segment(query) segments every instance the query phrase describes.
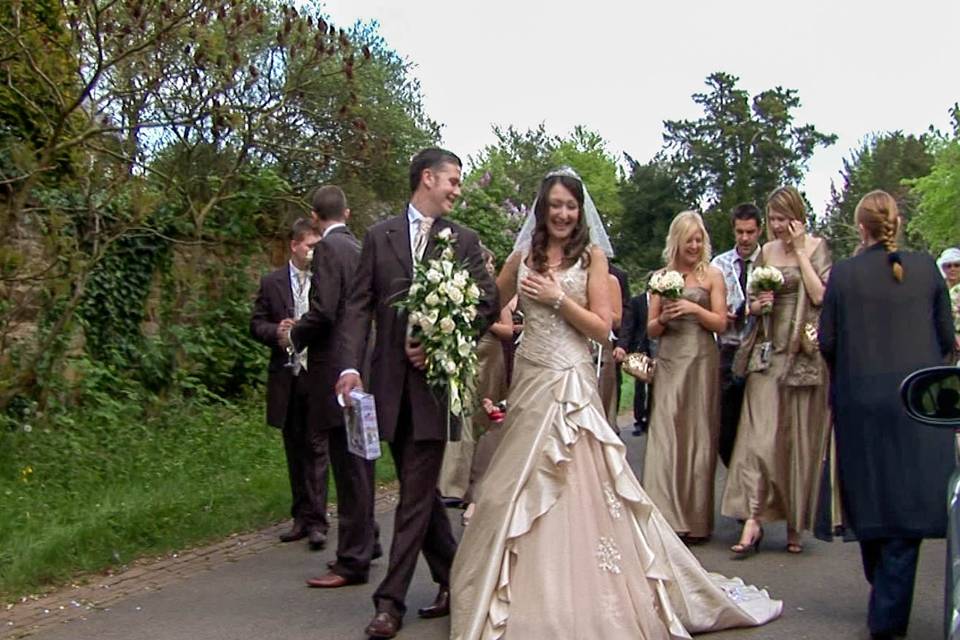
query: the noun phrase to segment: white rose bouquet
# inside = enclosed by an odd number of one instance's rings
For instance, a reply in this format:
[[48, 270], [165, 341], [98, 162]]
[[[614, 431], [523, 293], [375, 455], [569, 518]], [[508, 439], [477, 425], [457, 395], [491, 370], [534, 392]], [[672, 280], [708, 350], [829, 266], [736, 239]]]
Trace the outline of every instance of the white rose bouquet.
[[393, 304], [408, 314], [408, 324], [411, 335], [423, 345], [426, 357], [426, 378], [431, 385], [447, 393], [450, 413], [459, 417], [472, 412], [474, 388], [478, 365], [477, 352], [478, 330], [474, 323], [481, 292], [467, 269], [455, 263], [454, 245], [457, 237], [447, 227], [435, 235], [434, 243], [440, 250], [440, 258], [423, 260], [415, 265], [412, 283], [405, 298]]
[[[784, 278], [782, 272], [777, 268], [773, 266], [760, 266], [753, 269], [750, 274], [748, 280], [748, 290], [754, 294], [767, 291], [776, 292], [784, 284]], [[769, 313], [771, 309], [769, 305], [765, 305], [762, 309], [763, 314]]]
[[676, 300], [681, 297], [684, 286], [684, 276], [675, 270], [665, 270], [653, 274], [649, 282], [649, 290], [667, 299]]

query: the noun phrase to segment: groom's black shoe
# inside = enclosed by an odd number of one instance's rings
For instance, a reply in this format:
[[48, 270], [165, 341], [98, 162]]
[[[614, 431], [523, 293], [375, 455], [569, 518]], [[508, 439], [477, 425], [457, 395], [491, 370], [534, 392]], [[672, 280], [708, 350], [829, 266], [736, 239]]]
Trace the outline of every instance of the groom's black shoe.
[[426, 607], [418, 609], [418, 615], [422, 618], [435, 618], [447, 616], [450, 612], [450, 593], [448, 587], [440, 587], [440, 588], [434, 603]]
[[311, 527], [308, 532], [308, 540], [310, 549], [315, 551], [325, 549], [327, 539], [325, 534], [315, 527]]
[[371, 638], [393, 638], [402, 627], [402, 620], [386, 612], [378, 612], [365, 629], [365, 633]]
[[296, 541], [308, 536], [308, 528], [301, 522], [295, 521], [291, 529], [279, 535], [279, 540], [284, 543]]

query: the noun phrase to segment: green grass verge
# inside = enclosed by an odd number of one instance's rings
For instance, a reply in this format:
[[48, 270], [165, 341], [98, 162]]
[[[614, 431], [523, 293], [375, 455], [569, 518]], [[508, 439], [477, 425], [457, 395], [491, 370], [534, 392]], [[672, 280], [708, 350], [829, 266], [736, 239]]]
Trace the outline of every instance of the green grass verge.
[[[281, 520], [289, 514], [289, 489], [280, 431], [264, 425], [262, 399], [233, 405], [199, 401], [137, 406], [133, 398], [118, 398], [109, 406], [83, 406], [44, 427], [12, 426], [0, 432], [0, 570], [0, 599], [6, 600], [64, 583], [80, 574], [100, 571], [148, 555], [155, 555], [212, 541], [234, 532], [249, 531]], [[389, 482], [396, 476], [387, 446], [377, 465], [378, 482]]]
[[621, 413], [629, 411], [632, 417], [636, 378], [624, 373], [622, 376], [620, 401], [619, 406], [619, 412]]

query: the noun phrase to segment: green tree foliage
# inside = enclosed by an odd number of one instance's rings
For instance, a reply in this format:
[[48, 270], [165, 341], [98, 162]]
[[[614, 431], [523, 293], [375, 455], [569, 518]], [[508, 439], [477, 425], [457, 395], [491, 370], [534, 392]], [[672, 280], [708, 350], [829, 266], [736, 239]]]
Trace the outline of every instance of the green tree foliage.
[[453, 217], [478, 230], [485, 244], [490, 247], [501, 262], [509, 254], [515, 236], [533, 203], [543, 177], [550, 171], [561, 166], [571, 166], [584, 181], [611, 235], [618, 230], [622, 211], [618, 188], [618, 169], [614, 158], [607, 152], [604, 140], [596, 133], [578, 125], [567, 137], [549, 135], [542, 123], [536, 128], [522, 132], [510, 127], [493, 129], [497, 141], [469, 159], [469, 172], [465, 180], [464, 196]]
[[643, 164], [626, 155], [630, 173], [621, 184], [620, 193], [623, 209], [621, 230], [616, 239], [616, 247], [620, 261], [633, 277], [634, 282], [644, 281], [650, 272], [663, 266], [662, 254], [670, 223], [677, 213], [690, 207], [684, 199], [683, 190], [670, 167], [657, 160]]
[[423, 109], [419, 82], [410, 73], [411, 63], [403, 59], [390, 49], [372, 25], [357, 24], [351, 32], [351, 38], [373, 52], [370, 62], [357, 69], [353, 81], [353, 93], [346, 95], [353, 112], [363, 123], [362, 135], [368, 131], [389, 132], [390, 136], [379, 136], [372, 141], [350, 129], [351, 135], [357, 139], [342, 141], [350, 159], [337, 163], [330, 177], [318, 176], [314, 183], [329, 181], [342, 186], [348, 195], [354, 226], [361, 230], [388, 214], [394, 214], [409, 198], [408, 160], [420, 149], [436, 144], [439, 139], [439, 125], [427, 116]]
[[778, 87], [760, 92], [751, 98], [748, 92], [738, 87], [739, 77], [717, 71], [706, 78], [707, 91], [693, 94], [693, 100], [704, 112], [697, 120], [665, 120], [664, 148], [660, 155], [673, 166], [683, 188], [685, 200], [699, 204], [706, 212], [706, 219], [714, 246], [723, 247], [734, 242], [727, 214], [737, 203], [751, 201], [761, 205], [772, 190], [781, 184], [797, 184], [801, 181], [808, 161], [817, 147], [833, 145], [837, 136], [820, 132], [812, 125], [795, 123], [794, 111], [801, 105], [797, 90]]
[[960, 106], [955, 104], [952, 109], [953, 132], [952, 136], [939, 136], [934, 145], [934, 162], [929, 174], [910, 182], [918, 200], [917, 212], [909, 226], [909, 230], [918, 234], [929, 246], [931, 250], [938, 252], [949, 246], [960, 246]]
[[[841, 175], [844, 184], [839, 191], [834, 186], [820, 231], [830, 242], [830, 246], [835, 258], [849, 257], [860, 242], [854, 221], [855, 206], [865, 194], [875, 189], [883, 189], [895, 197], [904, 221], [909, 223], [916, 211], [916, 200], [905, 181], [925, 176], [929, 173], [933, 163], [933, 157], [928, 148], [928, 136], [905, 135], [899, 131], [870, 136], [844, 160]], [[907, 245], [918, 246], [919, 238], [911, 232], [907, 238]]]
[[[403, 176], [411, 151], [437, 137], [437, 127], [421, 110], [419, 88], [371, 24], [339, 30], [309, 5], [296, 9], [268, 0], [132, 0], [78, 0], [71, 2], [8, 3], [0, 12], [0, 55], [8, 81], [0, 91], [0, 300], [0, 410], [21, 394], [43, 399], [47, 373], [62, 371], [67, 349], [135, 370], [155, 384], [166, 370], [166, 385], [189, 378], [206, 384], [228, 371], [216, 391], [231, 393], [254, 380], [241, 352], [262, 353], [246, 336], [246, 314], [265, 248], [279, 257], [290, 218], [305, 211], [304, 197], [320, 182], [339, 181], [357, 193], [352, 202], [362, 222], [399, 203], [405, 194]], [[172, 325], [193, 328], [177, 335]], [[210, 374], [195, 371], [209, 363]]]

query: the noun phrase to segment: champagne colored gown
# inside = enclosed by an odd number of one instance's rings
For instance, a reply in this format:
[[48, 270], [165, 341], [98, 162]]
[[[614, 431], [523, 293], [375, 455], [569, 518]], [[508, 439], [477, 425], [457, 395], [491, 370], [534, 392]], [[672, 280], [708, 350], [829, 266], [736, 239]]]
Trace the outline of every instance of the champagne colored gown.
[[[691, 633], [762, 624], [779, 616], [783, 604], [740, 580], [707, 573], [675, 534], [641, 487], [626, 460], [625, 447], [608, 424], [599, 397], [596, 374], [587, 340], [550, 307], [521, 298], [526, 317], [524, 338], [517, 353], [504, 437], [478, 490], [476, 514], [467, 528], [453, 564], [451, 637], [457, 640], [494, 639], [526, 640], [535, 638], [627, 640], [689, 638]], [[581, 305], [586, 305], [587, 270], [579, 264], [557, 274], [566, 295]], [[528, 269], [522, 262], [517, 277], [524, 277]]]
[[[506, 382], [506, 367], [502, 342], [489, 331], [481, 339], [478, 345], [479, 364], [478, 371], [478, 381], [475, 396], [479, 401], [487, 397], [495, 403], [506, 399], [508, 390]], [[476, 443], [469, 471], [469, 484], [463, 499], [465, 503], [473, 503], [473, 492], [484, 475], [496, 449], [499, 445], [503, 432], [502, 423], [493, 423], [481, 406], [473, 414], [472, 422]]]
[[[478, 405], [477, 410], [464, 423], [461, 441], [447, 442], [438, 487], [442, 496], [460, 498], [465, 502], [471, 502], [473, 486], [478, 476], [482, 476], [491, 455], [499, 440], [499, 425], [492, 425], [483, 408]], [[487, 331], [479, 340], [477, 345], [478, 363], [475, 396], [479, 401], [485, 397], [497, 402], [506, 397], [506, 372], [502, 344], [496, 336]]]
[[[828, 386], [825, 372], [821, 384], [809, 386], [793, 386], [786, 384], [790, 342], [796, 322], [796, 309], [802, 290], [800, 269], [796, 267], [779, 267], [784, 276], [784, 283], [776, 294], [772, 311], [767, 318], [759, 321], [768, 323], [773, 348], [769, 369], [748, 374], [736, 440], [721, 504], [722, 515], [739, 519], [755, 518], [762, 522], [785, 520], [788, 527], [798, 530], [813, 530], [822, 464], [830, 434], [830, 416], [827, 399]], [[825, 243], [810, 256], [814, 268], [825, 281], [830, 265]], [[818, 354], [819, 365], [825, 368]]]
[[[714, 509], [714, 485], [720, 417], [719, 351], [713, 334], [702, 327], [693, 316], [687, 315], [670, 321], [660, 340], [657, 356], [658, 363], [652, 392], [650, 425], [644, 463], [642, 485], [674, 531], [696, 537], [706, 537], [712, 534]], [[685, 287], [682, 297], [708, 309], [710, 301], [709, 291], [701, 287]]]

